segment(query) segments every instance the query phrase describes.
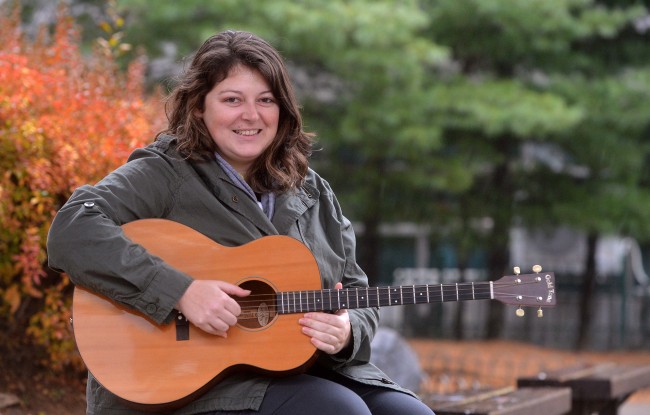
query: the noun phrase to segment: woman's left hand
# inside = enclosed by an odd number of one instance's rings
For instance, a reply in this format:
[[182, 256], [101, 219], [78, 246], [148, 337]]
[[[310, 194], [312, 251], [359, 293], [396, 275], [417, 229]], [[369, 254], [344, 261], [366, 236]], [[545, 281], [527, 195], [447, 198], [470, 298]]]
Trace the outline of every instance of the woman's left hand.
[[[302, 332], [311, 338], [311, 343], [318, 349], [329, 354], [335, 354], [342, 350], [350, 343], [351, 337], [351, 329], [348, 311], [344, 308], [332, 314], [320, 312], [313, 312], [307, 313], [298, 321], [302, 326]], [[340, 282], [336, 284], [335, 289], [342, 289], [342, 285]]]

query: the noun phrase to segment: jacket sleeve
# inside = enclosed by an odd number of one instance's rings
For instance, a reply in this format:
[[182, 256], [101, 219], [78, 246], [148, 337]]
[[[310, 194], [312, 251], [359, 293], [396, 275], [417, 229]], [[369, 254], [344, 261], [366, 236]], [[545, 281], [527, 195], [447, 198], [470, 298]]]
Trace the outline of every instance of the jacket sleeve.
[[168, 266], [160, 259], [147, 253], [144, 248], [126, 238], [120, 225], [140, 218], [164, 217], [173, 204], [175, 191], [182, 179], [174, 168], [171, 160], [153, 148], [135, 150], [127, 163], [108, 175], [94, 186], [86, 185], [77, 189], [57, 214], [49, 231], [47, 245], [48, 259], [50, 267], [67, 273], [74, 284], [81, 285], [141, 312], [160, 324], [167, 321], [177, 301], [191, 283], [190, 277]]
[[[330, 366], [335, 367], [368, 363], [371, 355], [371, 343], [377, 328], [379, 319], [379, 308], [361, 308], [348, 310], [352, 332], [352, 345], [336, 355], [327, 355], [331, 361]], [[356, 237], [351, 223], [343, 214], [340, 206], [328, 183], [323, 180], [324, 197], [331, 203], [332, 215], [338, 225], [337, 233], [340, 240], [335, 244], [341, 247], [344, 260], [342, 283], [344, 288], [361, 288], [368, 287], [367, 275], [356, 262]], [[330, 233], [330, 241], [335, 240]]]
[[[379, 316], [379, 308], [362, 308], [358, 309], [348, 310], [352, 331], [352, 348], [349, 356], [336, 355], [335, 358], [344, 359], [342, 363], [366, 363], [370, 361], [371, 351], [371, 343], [378, 326]], [[344, 287], [367, 287], [368, 283], [367, 276], [359, 266], [356, 261], [355, 248], [356, 247], [355, 236], [350, 222], [345, 217], [342, 225], [342, 235], [346, 252], [346, 266], [345, 275], [343, 283]]]

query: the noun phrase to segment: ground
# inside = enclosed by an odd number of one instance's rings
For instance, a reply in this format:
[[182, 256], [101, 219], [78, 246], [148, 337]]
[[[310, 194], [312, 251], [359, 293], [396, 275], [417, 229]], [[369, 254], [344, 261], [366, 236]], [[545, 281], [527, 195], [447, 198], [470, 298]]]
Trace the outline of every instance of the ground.
[[[650, 364], [650, 351], [636, 351], [601, 353], [584, 352], [580, 353], [543, 348], [525, 344], [503, 341], [484, 342], [472, 341], [459, 342], [430, 340], [410, 340], [409, 343], [419, 356], [421, 364], [427, 374], [422, 391], [426, 393], [450, 393], [459, 389], [477, 387], [501, 387], [513, 384], [518, 376], [533, 375], [544, 369], [551, 369], [581, 362], [597, 362], [606, 361], [636, 364]], [[25, 348], [0, 355], [0, 415], [80, 415], [85, 413], [84, 392], [84, 377], [78, 374], [56, 375], [44, 370], [36, 354]], [[650, 388], [633, 394], [629, 401], [650, 403]], [[9, 394], [18, 398], [19, 404], [1, 408], [2, 394]]]
[[[55, 374], [48, 370], [41, 364], [43, 356], [41, 351], [24, 344], [7, 351], [7, 346], [0, 341], [0, 374], [0, 415], [72, 415], [85, 413], [84, 382], [84, 375], [77, 373]], [[18, 398], [19, 404], [6, 407], [2, 405], [3, 398]]]

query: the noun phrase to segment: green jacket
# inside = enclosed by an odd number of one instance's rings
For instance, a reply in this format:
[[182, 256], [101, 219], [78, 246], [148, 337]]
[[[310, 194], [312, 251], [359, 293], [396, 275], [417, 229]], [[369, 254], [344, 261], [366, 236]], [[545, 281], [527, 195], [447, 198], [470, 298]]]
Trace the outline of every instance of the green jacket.
[[[367, 287], [367, 277], [355, 261], [355, 237], [349, 220], [344, 217], [334, 194], [326, 181], [310, 170], [303, 186], [295, 191], [277, 196], [274, 216], [270, 221], [256, 203], [232, 183], [216, 162], [193, 162], [185, 160], [176, 153], [174, 137], [163, 136], [146, 148], [136, 150], [125, 164], [93, 186], [88, 185], [78, 188], [58, 213], [52, 224], [48, 238], [48, 254], [50, 267], [66, 272], [74, 283], [91, 289], [129, 306], [160, 323], [169, 323], [175, 305], [191, 282], [191, 277], [143, 254], [123, 235], [120, 225], [141, 218], [165, 218], [190, 226], [222, 245], [238, 246], [267, 235], [281, 234], [293, 237], [307, 245], [316, 258], [321, 274], [323, 288], [332, 288], [340, 280], [345, 287]], [[387, 376], [370, 363], [371, 341], [378, 323], [378, 309], [349, 310], [354, 344], [349, 355], [343, 357], [322, 354], [316, 364], [362, 382], [407, 391], [394, 384]], [[179, 414], [194, 414], [208, 411], [254, 409], [259, 408], [270, 379], [257, 375], [238, 373], [222, 381], [203, 395], [174, 413]], [[103, 387], [89, 374], [87, 397], [89, 414], [137, 414]]]

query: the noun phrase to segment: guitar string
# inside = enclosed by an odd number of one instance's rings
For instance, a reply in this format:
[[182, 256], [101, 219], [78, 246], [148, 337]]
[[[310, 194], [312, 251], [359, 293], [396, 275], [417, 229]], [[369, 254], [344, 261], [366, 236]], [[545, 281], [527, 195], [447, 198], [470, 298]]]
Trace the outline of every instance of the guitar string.
[[[329, 311], [333, 311], [337, 308], [330, 309], [326, 308], [320, 309], [316, 308], [311, 310], [299, 311], [295, 304], [288, 308], [293, 309], [285, 313], [280, 312], [281, 307], [277, 306], [274, 304], [269, 304], [267, 309], [269, 314], [277, 315], [294, 314], [299, 314], [308, 312]], [[250, 306], [241, 308], [242, 312], [238, 318], [239, 321], [246, 320], [257, 320], [258, 306]], [[501, 296], [515, 298], [518, 294], [506, 293], [499, 293]], [[442, 297], [434, 298], [440, 301], [432, 301], [428, 303], [438, 304], [442, 303], [441, 298]], [[524, 306], [537, 307], [545, 306], [543, 304], [535, 304], [528, 305], [524, 304]], [[528, 296], [524, 295], [521, 299], [536, 299], [536, 296]], [[376, 307], [374, 305], [366, 307], [352, 307], [351, 309]], [[393, 304], [382, 304], [381, 306], [392, 306]], [[253, 315], [250, 317], [246, 316], [247, 312]], [[350, 309], [347, 307], [341, 307], [341, 309]], [[406, 304], [398, 304], [401, 305], [410, 305], [410, 303]], [[376, 300], [381, 301], [381, 297]], [[384, 300], [389, 297], [383, 297]], [[464, 300], [460, 299], [459, 302]]]
[[[392, 287], [379, 287], [381, 290], [368, 291], [368, 299], [363, 301], [370, 303], [376, 302], [379, 304], [383, 302], [383, 306], [388, 306], [393, 305], [387, 302], [391, 297], [387, 291]], [[278, 314], [279, 307], [275, 304], [278, 293], [272, 294], [255, 294], [245, 298], [258, 297], [262, 297], [271, 303], [267, 305], [269, 313]], [[252, 313], [254, 317], [240, 317], [239, 320], [244, 320], [257, 319], [256, 314], [259, 307], [259, 301], [247, 300], [240, 300], [239, 303], [255, 303], [254, 307], [243, 305], [241, 309], [243, 314]], [[495, 289], [494, 293], [500, 296], [513, 298], [520, 296], [524, 299], [535, 299], [539, 297], [532, 295], [523, 295], [514, 293], [497, 291]], [[499, 288], [520, 286], [526, 284], [538, 284], [537, 280], [532, 282], [512, 283], [497, 283], [493, 284]], [[442, 302], [444, 295], [437, 291], [429, 294], [429, 299], [433, 298], [435, 301], [430, 301], [431, 303]], [[443, 284], [441, 285], [435, 285], [428, 287], [438, 289], [439, 288], [453, 288], [452, 292], [448, 293], [452, 298], [456, 292], [456, 284], [447, 285]], [[468, 289], [460, 290], [471, 286], [471, 283], [458, 284], [459, 289], [457, 297], [459, 297], [461, 292], [465, 294], [472, 292], [472, 289]], [[316, 306], [316, 303], [308, 304], [301, 303], [300, 298], [297, 305], [294, 301], [289, 307], [297, 310], [297, 306], [305, 305], [308, 309], [310, 305]], [[329, 289], [331, 290], [308, 290], [303, 292], [317, 293], [322, 291], [332, 293], [337, 290]], [[353, 292], [360, 290], [365, 290], [365, 288], [352, 288], [348, 289], [344, 289]], [[286, 314], [297, 314], [303, 311], [292, 311]], [[485, 294], [487, 286], [483, 288], [480, 293]], [[427, 287], [426, 285], [420, 285], [419, 288]], [[367, 308], [365, 307], [352, 307], [355, 308]], [[329, 308], [323, 308], [324, 312]], [[295, 297], [290, 300], [295, 301]], [[403, 287], [411, 289], [412, 287]], [[295, 294], [300, 291], [294, 291]], [[284, 292], [288, 294], [293, 292]], [[316, 309], [312, 311], [320, 311]], [[407, 295], [411, 294], [410, 291]]]
[[[473, 285], [472, 287], [471, 283], [451, 284], [415, 285], [415, 293], [422, 292], [422, 289], [428, 290], [431, 296], [440, 296], [440, 290], [442, 290], [443, 296], [449, 295], [453, 297], [457, 292], [460, 294], [468, 294], [472, 292], [485, 292], [489, 291], [489, 282], [481, 281], [482, 286]], [[285, 294], [291, 297], [292, 301], [299, 298], [301, 294], [314, 295], [321, 292], [325, 295], [330, 295], [340, 291], [347, 294], [354, 293], [355, 297], [357, 293], [362, 294], [366, 294], [366, 287], [353, 287], [349, 288], [344, 288], [340, 290], [332, 289], [286, 291], [260, 294], [252, 294], [241, 298], [237, 303], [256, 302], [255, 298], [264, 298], [266, 297], [274, 299], [279, 295]], [[381, 287], [368, 287], [368, 295], [373, 297], [386, 298], [393, 296], [395, 291], [400, 292], [400, 287], [383, 286]], [[541, 284], [535, 280], [531, 282], [522, 282], [518, 284], [512, 283], [494, 283], [493, 285], [495, 294], [508, 295], [517, 295], [510, 293], [496, 290], [500, 288], [519, 287], [524, 285]], [[413, 295], [414, 286], [403, 286], [400, 295]], [[528, 296], [532, 299], [536, 296]]]
[[[299, 290], [257, 294], [252, 294], [241, 299], [237, 303], [255, 302], [254, 298], [269, 297], [275, 299], [277, 295], [286, 294], [292, 294], [295, 296], [300, 293], [317, 293], [332, 294], [340, 291], [343, 293], [365, 293], [367, 288], [368, 295], [390, 297], [393, 291], [400, 291], [400, 287], [385, 286], [379, 287], [356, 287], [344, 288], [340, 290], [332, 289]], [[472, 285], [472, 283], [448, 284], [419, 285], [411, 286], [402, 286], [401, 295], [412, 295], [415, 286], [416, 293], [423, 289], [430, 291], [430, 295], [440, 295], [441, 288], [444, 294], [455, 295], [458, 287], [458, 292], [465, 294], [475, 291], [485, 291], [489, 290], [489, 282], [477, 282], [482, 286]], [[495, 294], [498, 288], [504, 288], [515, 287], [541, 283], [536, 281], [531, 282], [511, 283], [493, 283]], [[508, 292], [497, 292], [507, 296]], [[444, 291], [446, 288], [449, 292]], [[407, 290], [406, 294], [403, 290]], [[533, 298], [536, 296], [529, 296]]]

